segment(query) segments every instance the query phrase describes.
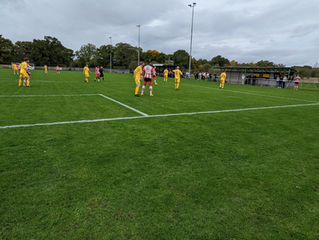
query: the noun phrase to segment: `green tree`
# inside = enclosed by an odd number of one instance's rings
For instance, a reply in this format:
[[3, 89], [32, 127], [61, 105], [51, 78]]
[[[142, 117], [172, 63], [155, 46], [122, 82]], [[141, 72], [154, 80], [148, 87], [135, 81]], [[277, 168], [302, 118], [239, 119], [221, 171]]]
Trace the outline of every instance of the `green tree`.
[[230, 66], [239, 66], [240, 65], [237, 61], [233, 60], [231, 61], [230, 62]]
[[30, 56], [32, 52], [32, 42], [26, 41], [17, 41], [14, 46], [14, 51], [13, 49], [14, 54], [13, 55], [14, 61], [19, 62], [20, 62], [26, 57], [30, 58]]
[[211, 67], [212, 66], [208, 63], [206, 63], [198, 65], [198, 70], [201, 72], [209, 72], [209, 71]]
[[103, 45], [98, 48], [96, 54], [97, 61], [97, 65], [101, 66], [108, 67], [110, 63], [110, 56], [112, 53], [112, 57], [113, 59], [113, 54], [115, 50], [115, 48], [111, 45]]
[[214, 66], [219, 66], [221, 67], [230, 65], [230, 61], [226, 58], [225, 58], [220, 55], [218, 55], [211, 59], [210, 64]]
[[[42, 56], [43, 60], [42, 61], [42, 66], [43, 64], [54, 65], [59, 65], [68, 66], [72, 63], [74, 54], [73, 50], [67, 48], [63, 46], [61, 42], [56, 38], [55, 37], [45, 36], [44, 38], [44, 42], [40, 43], [47, 47], [47, 51], [42, 52]], [[32, 49], [36, 52], [37, 45], [33, 41], [34, 49]]]
[[1, 34], [0, 36], [0, 63], [4, 63], [8, 64], [11, 63], [12, 59], [13, 59], [12, 54], [13, 50], [13, 46], [12, 42], [8, 39], [3, 38]]
[[18, 62], [22, 61], [23, 58], [28, 57], [32, 63], [34, 63], [37, 65], [45, 65], [56, 66], [54, 65], [68, 66], [72, 63], [73, 57], [73, 50], [67, 48], [63, 46], [61, 42], [56, 38], [48, 36], [44, 36], [44, 40], [40, 40], [34, 39], [33, 42], [25, 41], [19, 41], [14, 44], [12, 53], [14, 61]]
[[32, 44], [31, 61], [38, 65], [42, 66], [46, 64], [51, 65], [52, 65], [50, 61], [51, 56], [51, 52], [49, 47], [46, 41], [44, 40], [36, 40], [34, 39]]
[[81, 65], [83, 66], [87, 63], [91, 66], [93, 66], [97, 64], [97, 58], [96, 53], [97, 55], [97, 49], [95, 45], [90, 43], [89, 44], [83, 45], [75, 54]]
[[203, 65], [204, 64], [209, 63], [209, 61], [205, 59], [198, 59], [196, 63], [199, 65]]
[[178, 65], [182, 67], [185, 67], [185, 69], [188, 65], [189, 58], [189, 54], [184, 50], [177, 50], [177, 51], [173, 53], [173, 57], [172, 58], [174, 62], [174, 64]]
[[117, 44], [116, 44], [114, 52], [114, 65], [119, 66], [124, 66], [128, 68], [130, 66], [131, 62], [135, 61], [137, 66], [137, 48], [135, 48], [129, 44], [127, 43], [119, 43]]
[[274, 63], [266, 60], [260, 60], [262, 61], [258, 61], [256, 64], [256, 66], [261, 67], [273, 67], [276, 65]]

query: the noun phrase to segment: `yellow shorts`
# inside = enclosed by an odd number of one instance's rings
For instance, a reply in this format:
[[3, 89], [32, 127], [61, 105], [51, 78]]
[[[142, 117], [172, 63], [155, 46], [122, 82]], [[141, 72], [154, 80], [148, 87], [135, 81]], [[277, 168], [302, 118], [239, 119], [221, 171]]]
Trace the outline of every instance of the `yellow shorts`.
[[180, 82], [180, 79], [175, 79], [175, 82], [178, 83]]
[[140, 84], [140, 79], [135, 79], [135, 84]]
[[20, 78], [27, 78], [30, 76], [25, 72], [20, 72]]
[[85, 78], [89, 78], [89, 74], [85, 74]]

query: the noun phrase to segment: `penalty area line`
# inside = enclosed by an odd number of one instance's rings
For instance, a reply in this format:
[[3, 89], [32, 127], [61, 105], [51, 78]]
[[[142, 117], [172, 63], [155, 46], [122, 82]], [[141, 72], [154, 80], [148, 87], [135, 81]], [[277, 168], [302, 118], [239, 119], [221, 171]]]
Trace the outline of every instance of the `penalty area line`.
[[109, 121], [128, 120], [134, 119], [155, 118], [161, 117], [182, 116], [192, 115], [207, 114], [211, 114], [224, 113], [235, 112], [248, 111], [263, 110], [272, 109], [291, 108], [304, 107], [311, 106], [319, 106], [319, 102], [307, 104], [287, 105], [278, 106], [260, 107], [248, 108], [234, 109], [224, 110], [206, 111], [200, 112], [178, 113], [166, 114], [152, 115], [142, 116], [124, 117], [110, 118], [100, 119], [88, 120], [68, 121], [58, 122], [46, 123], [26, 124], [16, 125], [0, 126], [0, 129], [19, 128], [28, 127], [43, 126], [64, 125], [69, 124], [84, 123], [105, 122]]
[[140, 114], [141, 115], [146, 117], [149, 116], [149, 115], [136, 109], [125, 104], [114, 99], [109, 97], [102, 94], [100, 94], [98, 95], [104, 98], [114, 102], [131, 110], [135, 112]]
[[73, 97], [90, 96], [99, 96], [99, 94], [62, 94], [60, 95], [54, 94], [52, 95], [0, 95], [0, 98], [19, 98], [36, 97]]

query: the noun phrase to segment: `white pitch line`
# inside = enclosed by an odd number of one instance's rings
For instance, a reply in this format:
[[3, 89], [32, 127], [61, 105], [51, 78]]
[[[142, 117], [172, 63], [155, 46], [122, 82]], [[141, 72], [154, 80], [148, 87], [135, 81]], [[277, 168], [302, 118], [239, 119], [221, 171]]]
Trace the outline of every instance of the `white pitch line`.
[[59, 122], [45, 123], [27, 124], [16, 125], [0, 126], [0, 129], [17, 128], [27, 127], [42, 126], [46, 126], [63, 125], [67, 124], [86, 123], [101, 122], [110, 121], [123, 120], [130, 119], [134, 119], [143, 118], [146, 116], [136, 116], [132, 117], [128, 117], [110, 118], [100, 119], [86, 120], [68, 121]]
[[237, 93], [244, 94], [259, 96], [265, 97], [276, 98], [291, 100], [295, 100], [296, 102], [296, 100], [308, 102], [313, 103], [317, 101], [314, 101], [308, 100], [296, 98], [289, 98], [280, 96], [268, 95], [261, 94], [252, 92], [246, 92], [234, 90], [224, 89], [219, 89], [203, 86], [199, 86], [199, 87], [208, 89], [215, 90], [225, 91]]
[[127, 108], [131, 110], [140, 114], [141, 115], [145, 116], [149, 116], [149, 115], [138, 110], [125, 104], [118, 101], [114, 99], [109, 97], [102, 94], [99, 94], [100, 96], [114, 102]]
[[0, 126], [0, 129], [19, 128], [26, 127], [43, 126], [62, 125], [69, 124], [84, 123], [101, 122], [112, 121], [125, 120], [147, 118], [169, 117], [174, 116], [198, 115], [201, 114], [215, 114], [220, 113], [239, 112], [244, 111], [265, 110], [270, 109], [291, 108], [303, 107], [312, 106], [319, 106], [319, 102], [307, 104], [288, 105], [276, 106], [262, 107], [246, 108], [236, 109], [222, 110], [208, 111], [198, 112], [180, 113], [164, 114], [154, 115], [140, 116], [126, 117], [108, 118], [102, 119], [86, 120], [70, 121], [58, 122], [46, 123], [26, 124], [16, 125]]
[[99, 94], [64, 94], [58, 95], [54, 94], [56, 95], [0, 95], [0, 98], [18, 98], [35, 97], [69, 97], [86, 96], [99, 96]]

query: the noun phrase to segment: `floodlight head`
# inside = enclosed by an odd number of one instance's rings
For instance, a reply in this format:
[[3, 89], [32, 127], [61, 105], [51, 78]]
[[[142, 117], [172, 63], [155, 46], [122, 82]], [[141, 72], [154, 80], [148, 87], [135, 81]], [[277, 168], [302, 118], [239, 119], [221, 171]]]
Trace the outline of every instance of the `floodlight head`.
[[194, 2], [193, 5], [194, 6], [197, 4]]
[[192, 7], [192, 5], [190, 4], [187, 5], [190, 7]]

